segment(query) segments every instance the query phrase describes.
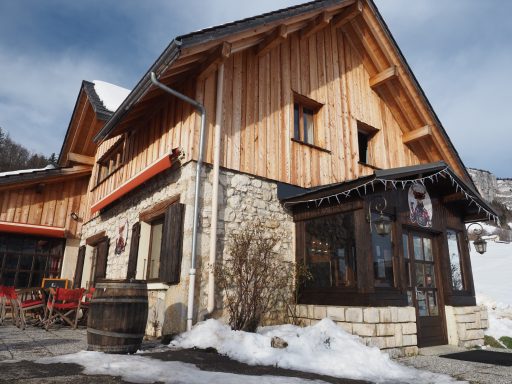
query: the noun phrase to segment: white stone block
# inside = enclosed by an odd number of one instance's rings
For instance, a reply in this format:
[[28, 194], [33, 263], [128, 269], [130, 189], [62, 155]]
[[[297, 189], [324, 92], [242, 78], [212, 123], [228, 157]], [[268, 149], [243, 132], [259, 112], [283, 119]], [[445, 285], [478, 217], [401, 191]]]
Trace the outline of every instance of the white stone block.
[[417, 336], [415, 335], [403, 335], [403, 342], [402, 340], [403, 346], [417, 346]]
[[481, 320], [481, 327], [482, 329], [486, 329], [489, 327], [489, 323], [488, 320]]
[[377, 308], [366, 308], [364, 309], [363, 310], [363, 321], [366, 323], [378, 323], [380, 319], [379, 316], [379, 309]]
[[401, 325], [402, 333], [405, 335], [416, 334], [417, 332], [417, 328], [416, 323], [410, 322], [408, 323], [402, 323]]
[[379, 308], [380, 323], [391, 323], [392, 321], [391, 309], [389, 308]]
[[363, 315], [362, 308], [350, 307], [345, 309], [345, 320], [348, 322], [358, 323], [362, 323], [363, 321]]
[[351, 334], [353, 334], [353, 325], [352, 323], [342, 322], [337, 322], [337, 325], [344, 329], [347, 332]]
[[386, 348], [386, 338], [384, 337], [371, 337], [367, 339], [367, 345], [377, 347], [381, 349]]
[[396, 307], [390, 307], [391, 315], [391, 322], [393, 323], [397, 323], [398, 321], [398, 308]]
[[386, 347], [384, 348], [393, 348], [397, 346], [395, 343], [395, 337], [393, 336], [389, 337], [385, 337], [385, 341]]
[[477, 317], [475, 313], [469, 313], [471, 314], [457, 315], [456, 318], [457, 323], [472, 323], [476, 321]]
[[307, 318], [308, 316], [307, 306], [305, 305], [297, 305], [297, 312], [299, 317], [303, 318]]
[[397, 308], [397, 318], [398, 322], [402, 323], [409, 322], [414, 322], [416, 321], [415, 308], [413, 307], [401, 307]]
[[328, 307], [327, 308], [327, 317], [335, 321], [344, 321], [345, 319], [345, 309], [342, 307], [334, 307], [330, 306]]
[[327, 308], [324, 306], [314, 306], [314, 310], [313, 311], [314, 315], [313, 318], [316, 319], [320, 320], [325, 318], [326, 316], [327, 318]]
[[417, 356], [419, 351], [417, 346], [410, 346], [408, 347], [403, 348], [404, 355], [407, 356]]
[[356, 334], [360, 336], [375, 336], [376, 334], [376, 328], [374, 324], [354, 323], [353, 326], [353, 334]]
[[377, 336], [394, 336], [395, 334], [395, 324], [391, 323], [381, 323], [376, 325], [376, 328]]
[[395, 345], [396, 347], [400, 347], [403, 346], [403, 339], [402, 324], [394, 324], [395, 326]]

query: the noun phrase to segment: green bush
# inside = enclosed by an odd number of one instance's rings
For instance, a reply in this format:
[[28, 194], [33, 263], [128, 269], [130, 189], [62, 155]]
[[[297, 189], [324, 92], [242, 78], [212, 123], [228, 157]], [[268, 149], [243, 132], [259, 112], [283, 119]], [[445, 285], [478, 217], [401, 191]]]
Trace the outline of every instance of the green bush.
[[506, 336], [501, 336], [499, 340], [502, 344], [506, 346], [507, 349], [512, 349], [512, 337]]
[[484, 344], [491, 347], [496, 348], [504, 348], [502, 344], [501, 344], [493, 337], [492, 336], [484, 335]]

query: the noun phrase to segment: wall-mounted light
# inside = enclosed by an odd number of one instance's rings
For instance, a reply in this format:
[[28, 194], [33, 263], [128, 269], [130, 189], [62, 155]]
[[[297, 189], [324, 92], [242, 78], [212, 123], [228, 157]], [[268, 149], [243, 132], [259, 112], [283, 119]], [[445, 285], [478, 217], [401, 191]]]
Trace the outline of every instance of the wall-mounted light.
[[79, 217], [77, 213], [75, 212], [71, 212], [70, 217], [71, 215], [71, 218], [75, 221], [79, 221]]
[[386, 236], [390, 234], [392, 226], [392, 221], [388, 217], [383, 214], [383, 210], [387, 207], [387, 202], [383, 196], [379, 196], [372, 199], [369, 204], [368, 209], [368, 218], [370, 225], [370, 234], [373, 230], [372, 225], [372, 216], [371, 211], [373, 206], [375, 210], [379, 211], [380, 215], [377, 219], [373, 221], [377, 234], [381, 236]]
[[477, 236], [475, 240], [473, 242], [475, 249], [478, 253], [483, 254], [486, 252], [487, 244], [487, 242], [482, 238], [483, 228], [481, 224], [477, 223], [471, 223], [467, 228], [468, 234], [470, 228], [475, 225], [479, 227], [480, 228], [477, 228], [473, 229], [473, 234]]

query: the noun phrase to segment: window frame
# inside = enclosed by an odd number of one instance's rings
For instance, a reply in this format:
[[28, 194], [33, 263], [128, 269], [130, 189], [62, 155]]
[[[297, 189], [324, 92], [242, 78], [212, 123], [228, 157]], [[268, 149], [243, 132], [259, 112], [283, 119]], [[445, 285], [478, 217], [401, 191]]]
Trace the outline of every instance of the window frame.
[[[463, 242], [465, 241], [465, 234], [463, 230], [458, 230], [447, 226], [446, 231], [446, 245], [448, 253], [449, 272], [450, 288], [453, 294], [465, 294], [469, 293], [468, 282], [466, 278], [467, 272], [465, 268], [465, 262], [464, 258], [466, 257], [464, 250]], [[448, 241], [448, 232], [454, 232], [457, 242], [457, 247], [459, 259], [459, 264], [461, 275], [462, 289], [454, 289], [453, 282], [453, 278], [451, 268], [452, 263], [451, 260], [450, 249]]]
[[[358, 120], [357, 122], [358, 144], [358, 162], [363, 165], [372, 167], [376, 167], [374, 160], [371, 155], [370, 149], [370, 145], [375, 136], [379, 131], [378, 129], [372, 126], [362, 122]], [[365, 154], [366, 154], [365, 159], [360, 158], [362, 154], [361, 151], [361, 146], [360, 137], [363, 135], [366, 141]]]
[[[298, 93], [294, 91], [293, 94], [293, 130], [292, 141], [319, 148], [318, 145], [318, 136], [319, 124], [318, 113], [323, 106], [323, 104]], [[312, 137], [309, 137], [305, 129], [304, 118], [305, 110], [311, 111], [313, 125], [312, 130]]]
[[[125, 151], [126, 135], [122, 135], [96, 162], [97, 163], [96, 182], [96, 186], [100, 184], [107, 179], [125, 164]], [[103, 172], [106, 168], [106, 172], [103, 176]]]
[[[150, 226], [149, 246], [148, 248], [146, 269], [145, 273], [145, 277], [148, 282], [160, 282], [160, 271], [162, 252], [162, 245], [164, 234], [165, 213], [163, 214], [152, 218], [151, 221], [147, 222]], [[158, 259], [158, 269], [156, 277], [150, 277], [151, 269], [150, 264], [151, 266], [151, 261], [153, 241], [153, 225], [162, 223], [161, 230], [160, 253]]]

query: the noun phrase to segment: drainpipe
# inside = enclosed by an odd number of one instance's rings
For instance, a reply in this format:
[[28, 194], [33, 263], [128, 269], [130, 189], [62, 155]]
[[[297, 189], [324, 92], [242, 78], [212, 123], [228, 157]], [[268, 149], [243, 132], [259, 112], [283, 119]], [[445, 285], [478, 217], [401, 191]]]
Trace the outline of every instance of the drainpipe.
[[191, 105], [198, 110], [201, 116], [200, 138], [199, 145], [199, 152], [196, 170], [195, 192], [194, 203], [193, 224], [191, 265], [189, 273], [189, 286], [187, 310], [187, 330], [192, 329], [193, 311], [195, 290], [196, 262], [197, 234], [199, 210], [200, 179], [202, 167], [206, 117], [206, 111], [204, 106], [196, 101], [177, 91], [166, 86], [158, 81], [154, 72], [151, 72], [151, 81], [158, 87]]
[[218, 67], [217, 78], [216, 113], [216, 117], [214, 135], [214, 148], [213, 171], [211, 212], [211, 225], [210, 244], [209, 265], [208, 288], [208, 294], [207, 311], [209, 315], [214, 311], [215, 305], [215, 279], [214, 270], [216, 259], [217, 237], [218, 196], [219, 184], [220, 146], [221, 148], [221, 124], [222, 118], [223, 90], [224, 64], [222, 64]]

